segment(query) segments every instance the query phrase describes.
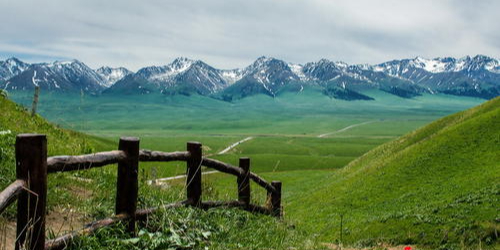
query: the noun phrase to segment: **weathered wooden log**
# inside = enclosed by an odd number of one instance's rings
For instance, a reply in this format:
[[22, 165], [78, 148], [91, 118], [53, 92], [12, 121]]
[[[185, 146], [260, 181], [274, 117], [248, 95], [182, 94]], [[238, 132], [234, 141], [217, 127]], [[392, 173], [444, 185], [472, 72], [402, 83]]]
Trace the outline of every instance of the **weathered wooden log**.
[[249, 173], [250, 179], [251, 179], [256, 183], [267, 190], [267, 191], [271, 193], [275, 193], [276, 191], [275, 187], [274, 187], [269, 183], [263, 179], [263, 178], [252, 172]]
[[25, 181], [23, 180], [17, 180], [12, 183], [0, 193], [0, 214], [14, 201], [15, 201], [17, 197], [27, 186]]
[[106, 165], [118, 163], [126, 159], [126, 153], [120, 150], [113, 150], [115, 151], [102, 152], [91, 154], [76, 156], [56, 156], [47, 158], [48, 171], [49, 173], [69, 171], [89, 169], [91, 168], [104, 166]]
[[246, 205], [250, 204], [251, 195], [250, 184], [250, 159], [246, 157], [239, 159], [239, 166], [243, 173], [242, 175], [237, 177], [238, 193], [238, 201], [242, 202]]
[[243, 175], [243, 171], [239, 168], [231, 165], [231, 164], [226, 163], [213, 159], [207, 158], [203, 158], [202, 165], [208, 167], [208, 168], [212, 168], [219, 171], [237, 176], [239, 176]]
[[[55, 250], [64, 249], [68, 245], [76, 238], [92, 234], [97, 230], [104, 227], [113, 225], [121, 221], [130, 219], [130, 216], [124, 213], [117, 215], [113, 217], [107, 218], [87, 224], [82, 230], [72, 232], [54, 239], [47, 241], [45, 245], [45, 250]], [[182, 202], [178, 202], [167, 204], [163, 206], [155, 208], [142, 209], [136, 211], [135, 216], [137, 220], [145, 220], [148, 216], [161, 209], [180, 207], [184, 206], [186, 202], [184, 201]]]
[[138, 190], [138, 175], [139, 153], [139, 139], [132, 137], [121, 137], [119, 143], [119, 150], [123, 151], [126, 155], [126, 159], [118, 163], [117, 183], [116, 200], [115, 214], [120, 214], [124, 213], [130, 216], [130, 220], [128, 227], [128, 231], [131, 233], [135, 233], [135, 214], [137, 206]]
[[110, 226], [124, 220], [129, 219], [129, 215], [125, 214], [120, 214], [113, 217], [93, 222], [85, 226], [83, 230], [71, 232], [71, 233], [61, 236], [55, 239], [49, 240], [45, 243], [45, 250], [56, 250], [65, 249], [68, 244], [73, 240], [78, 237], [83, 237], [81, 236], [89, 235], [93, 233], [99, 229], [105, 227]]
[[202, 151], [202, 147], [201, 143], [197, 142], [187, 142], [187, 150], [191, 156], [187, 161], [186, 183], [187, 195], [187, 200], [189, 204], [194, 206], [198, 206], [201, 200], [202, 188], [201, 181]]
[[17, 208], [17, 235], [15, 245], [16, 250], [22, 249], [39, 250], [44, 249], [45, 241], [45, 221], [46, 205], [47, 183], [47, 141], [45, 135], [33, 134], [21, 134], [16, 137], [15, 151], [16, 159], [16, 175], [17, 179], [25, 181], [28, 185], [29, 191], [21, 192], [18, 197]]
[[188, 151], [170, 152], [153, 151], [147, 150], [140, 150], [139, 155], [139, 160], [142, 161], [152, 161], [159, 162], [180, 161], [186, 161], [188, 160], [190, 156]]
[[271, 211], [273, 215], [277, 217], [281, 217], [282, 216], [281, 205], [281, 191], [282, 183], [279, 181], [274, 181], [270, 184], [275, 188], [276, 192], [272, 193], [270, 193], [271, 197]]
[[[82, 230], [76, 231], [70, 233], [51, 240], [48, 240], [45, 245], [45, 250], [57, 250], [64, 249], [73, 240], [78, 237], [92, 234], [97, 230], [104, 227], [113, 225], [121, 221], [130, 219], [130, 216], [124, 213], [108, 218], [107, 218], [87, 224]], [[255, 212], [269, 215], [271, 214], [270, 210], [264, 207], [252, 204], [245, 205], [243, 202], [235, 201], [206, 201], [200, 203], [200, 208], [207, 209], [219, 207], [239, 207], [251, 212]], [[135, 214], [137, 220], [146, 220], [148, 216], [162, 209], [175, 208], [181, 207], [187, 205], [188, 201], [182, 201], [164, 205], [159, 207], [143, 209], [137, 210]]]

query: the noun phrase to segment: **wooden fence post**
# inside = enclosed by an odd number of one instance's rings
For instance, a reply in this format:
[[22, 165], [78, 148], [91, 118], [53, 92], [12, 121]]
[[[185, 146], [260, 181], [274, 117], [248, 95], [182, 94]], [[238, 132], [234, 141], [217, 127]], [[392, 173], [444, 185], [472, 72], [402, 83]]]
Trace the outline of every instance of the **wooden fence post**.
[[119, 143], [119, 149], [125, 152], [127, 156], [126, 160], [118, 163], [116, 203], [115, 212], [118, 216], [118, 214], [124, 213], [130, 216], [128, 228], [129, 233], [135, 233], [135, 224], [136, 220], [135, 215], [137, 207], [138, 185], [138, 173], [139, 151], [139, 139], [134, 137], [121, 137]]
[[279, 181], [272, 181], [271, 185], [276, 189], [276, 193], [271, 193], [271, 211], [273, 215], [277, 217], [281, 217], [282, 216], [281, 205], [281, 191], [282, 183]]
[[199, 206], [201, 201], [202, 186], [201, 185], [201, 174], [202, 152], [202, 147], [201, 143], [197, 142], [187, 142], [187, 151], [191, 154], [187, 162], [187, 171], [186, 176], [187, 174], [186, 182], [187, 196], [187, 200], [188, 204], [195, 206]]
[[45, 135], [35, 134], [21, 134], [16, 137], [15, 151], [16, 157], [16, 177], [23, 180], [27, 183], [29, 190], [21, 193], [18, 198], [17, 209], [17, 237], [15, 245], [15, 249], [43, 250], [45, 246], [45, 220], [46, 206], [47, 184], [47, 141]]
[[238, 188], [238, 201], [244, 203], [246, 208], [250, 203], [251, 196], [250, 181], [250, 159], [246, 157], [243, 157], [239, 159], [239, 167], [243, 170], [243, 174], [242, 176], [238, 176], [237, 180]]
[[34, 99], [33, 97], [32, 110], [31, 115], [34, 116], [36, 115], [38, 102], [39, 100], [39, 94], [40, 88], [37, 84], [37, 86], [35, 86]]

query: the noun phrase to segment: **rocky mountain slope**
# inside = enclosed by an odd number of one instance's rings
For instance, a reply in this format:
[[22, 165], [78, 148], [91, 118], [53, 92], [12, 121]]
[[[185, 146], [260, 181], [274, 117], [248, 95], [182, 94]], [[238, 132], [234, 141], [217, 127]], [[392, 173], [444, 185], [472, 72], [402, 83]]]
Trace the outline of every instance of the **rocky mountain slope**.
[[420, 58], [395, 60], [375, 65], [351, 65], [341, 62], [335, 62], [325, 59], [302, 65], [289, 63], [275, 58], [261, 57], [245, 68], [228, 70], [217, 69], [199, 60], [193, 60], [181, 57], [164, 66], [151, 66], [143, 68], [134, 73], [124, 68], [116, 68], [102, 67], [94, 71], [81, 62], [77, 61], [31, 64], [24, 63], [16, 58], [12, 58], [0, 63], [0, 87], [7, 90], [29, 90], [38, 85], [43, 89], [54, 91], [82, 91], [98, 94], [139, 94], [160, 93], [168, 95], [182, 94], [187, 95], [196, 94], [210, 96], [228, 101], [243, 98], [250, 95], [263, 94], [274, 97], [284, 92], [300, 92], [305, 88], [316, 88], [329, 97], [350, 100], [372, 100], [366, 90], [380, 90], [405, 98], [411, 98], [425, 93], [432, 94], [441, 93], [462, 96], [469, 96], [490, 99], [500, 95], [500, 60], [481, 55], [473, 57], [465, 57], [457, 59], [449, 57], [430, 59]]

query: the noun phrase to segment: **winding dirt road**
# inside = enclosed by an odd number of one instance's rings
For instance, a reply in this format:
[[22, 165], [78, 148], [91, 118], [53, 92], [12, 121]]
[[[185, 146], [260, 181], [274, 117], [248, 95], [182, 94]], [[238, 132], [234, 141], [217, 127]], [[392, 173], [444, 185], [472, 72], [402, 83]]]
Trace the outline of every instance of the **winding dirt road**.
[[366, 122], [360, 123], [351, 125], [336, 131], [319, 135], [316, 137], [321, 138], [322, 138], [335, 134], [340, 133], [355, 127], [365, 125], [370, 123], [374, 123], [376, 121], [368, 121]]

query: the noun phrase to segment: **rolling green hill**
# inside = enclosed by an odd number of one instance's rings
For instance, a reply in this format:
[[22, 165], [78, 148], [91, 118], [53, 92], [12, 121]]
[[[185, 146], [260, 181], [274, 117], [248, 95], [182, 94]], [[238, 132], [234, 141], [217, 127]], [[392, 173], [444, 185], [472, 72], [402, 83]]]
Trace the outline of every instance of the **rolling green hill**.
[[[181, 208], [176, 210], [161, 211], [140, 229], [138, 238], [131, 238], [124, 230], [123, 225], [104, 229], [92, 236], [78, 239], [67, 249], [164, 249], [168, 248], [197, 249], [210, 246], [210, 249], [256, 248], [289, 249], [292, 245], [304, 249], [316, 249], [317, 245], [302, 232], [289, 228], [287, 223], [278, 223], [273, 217], [249, 213], [243, 210], [233, 209], [226, 210], [218, 209], [207, 211], [189, 208]], [[85, 224], [96, 219], [111, 216], [114, 210], [114, 200], [116, 177], [116, 170], [113, 166], [82, 171], [52, 174], [48, 176], [48, 200], [49, 212], [47, 224], [48, 238], [63, 234], [67, 231], [81, 228]], [[60, 128], [37, 115], [33, 117], [25, 108], [0, 95], [0, 168], [0, 191], [15, 180], [15, 166], [14, 151], [15, 135], [21, 133], [39, 133], [47, 135], [49, 156], [65, 154], [72, 155], [115, 149], [115, 143], [99, 138]], [[163, 190], [156, 187], [146, 185], [146, 176], [141, 171], [139, 208], [153, 207], [184, 198], [185, 190], [180, 185]], [[0, 249], [13, 247], [15, 206], [10, 206], [0, 217]], [[210, 184], [203, 187], [210, 190]]]
[[[289, 193], [284, 198], [288, 204], [288, 217], [298, 221], [297, 224], [311, 232], [320, 234], [325, 242], [339, 241], [340, 236], [339, 227], [341, 214], [343, 218], [343, 244], [358, 245], [374, 245], [380, 242], [395, 244], [416, 244], [433, 248], [452, 248], [469, 247], [474, 249], [498, 247], [500, 179], [500, 98], [498, 97], [479, 106], [441, 119], [391, 142], [381, 145], [355, 160], [339, 171], [326, 172], [319, 176], [309, 175], [302, 171], [275, 174], [277, 178], [285, 179], [283, 183], [292, 182], [301, 182], [300, 188], [289, 184], [283, 187]], [[313, 183], [303, 175], [314, 178]], [[295, 191], [302, 195], [294, 195]]]
[[[21, 106], [14, 103], [4, 96], [0, 95], [0, 132], [0, 191], [15, 180], [15, 168], [14, 147], [16, 135], [20, 133], [38, 133], [47, 135], [48, 147], [48, 155], [77, 154], [81, 154], [108, 149], [116, 148], [115, 144], [107, 140], [60, 128], [37, 115], [33, 116]], [[67, 202], [71, 202], [67, 195], [69, 190], [61, 186], [68, 186], [72, 181], [67, 178], [69, 174], [59, 174], [49, 176], [50, 180], [49, 192], [54, 199], [49, 199], [49, 205], [62, 201]]]

